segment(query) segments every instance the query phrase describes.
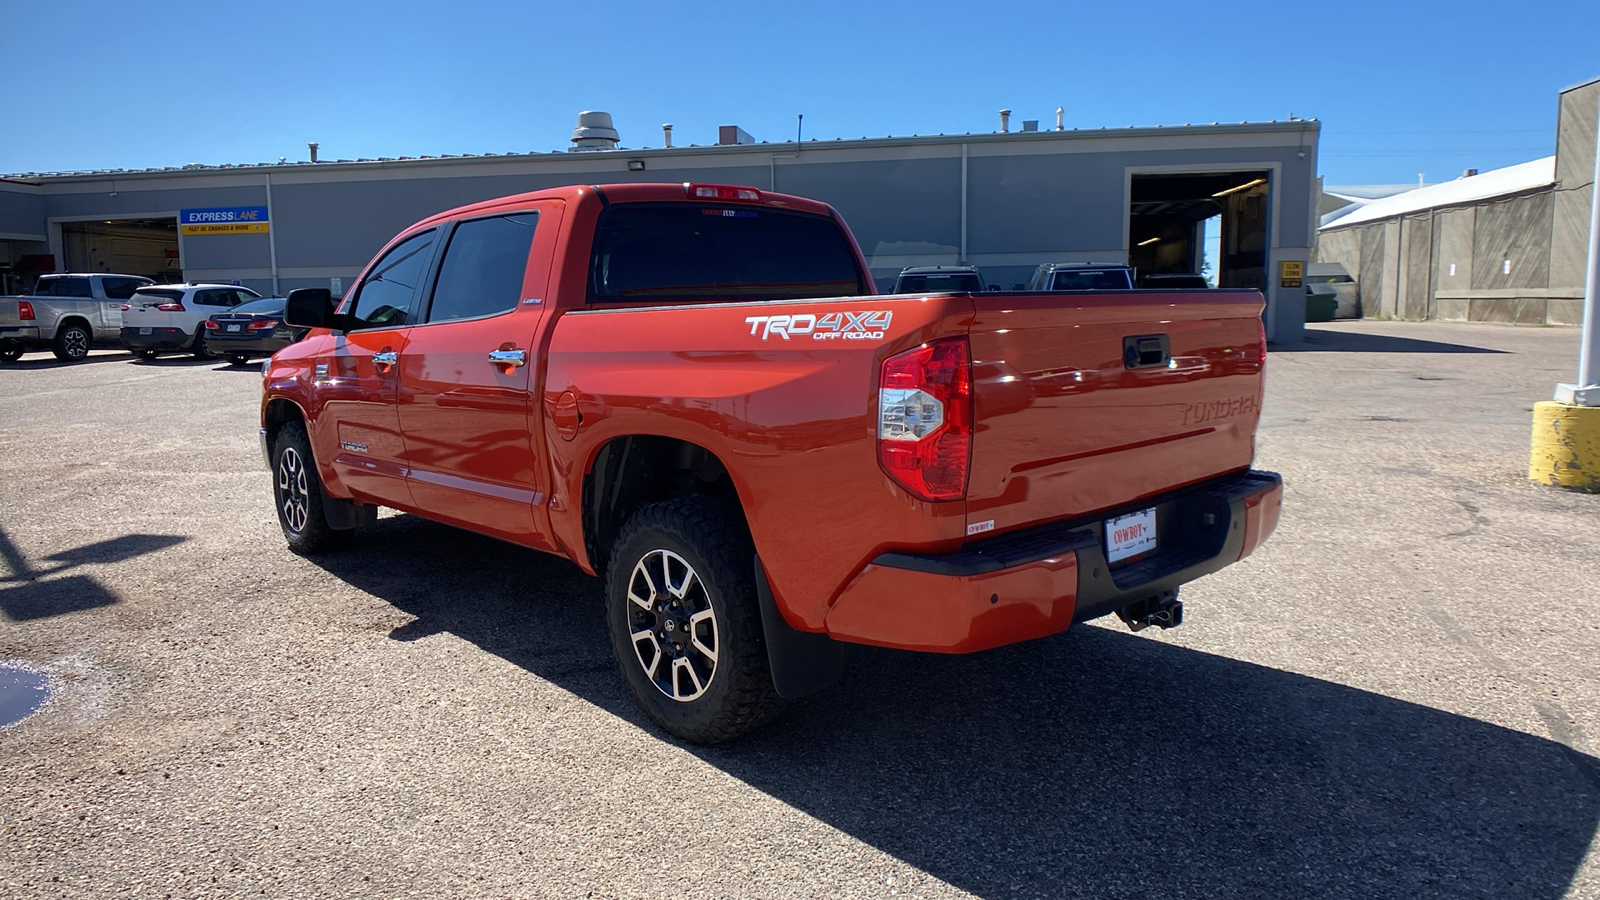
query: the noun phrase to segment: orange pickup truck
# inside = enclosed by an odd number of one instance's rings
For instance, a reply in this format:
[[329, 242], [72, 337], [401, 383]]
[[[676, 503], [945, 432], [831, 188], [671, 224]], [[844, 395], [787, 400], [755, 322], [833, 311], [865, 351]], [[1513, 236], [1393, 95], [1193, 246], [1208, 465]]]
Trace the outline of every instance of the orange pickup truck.
[[1276, 527], [1281, 478], [1251, 469], [1266, 353], [1259, 292], [1242, 290], [980, 293], [875, 296], [866, 263], [839, 215], [825, 203], [738, 186], [631, 184], [548, 189], [444, 212], [408, 228], [381, 251], [341, 301], [318, 289], [291, 292], [286, 319], [314, 331], [264, 365], [260, 432], [282, 529], [292, 550], [306, 555], [340, 548], [382, 505], [566, 557], [604, 581], [613, 650], [634, 697], [660, 727], [692, 742], [726, 741], [764, 722], [783, 702], [831, 683], [840, 641], [957, 654], [1058, 633], [1081, 621], [1115, 612], [1134, 628], [1181, 622], [1178, 586], [1247, 556]]

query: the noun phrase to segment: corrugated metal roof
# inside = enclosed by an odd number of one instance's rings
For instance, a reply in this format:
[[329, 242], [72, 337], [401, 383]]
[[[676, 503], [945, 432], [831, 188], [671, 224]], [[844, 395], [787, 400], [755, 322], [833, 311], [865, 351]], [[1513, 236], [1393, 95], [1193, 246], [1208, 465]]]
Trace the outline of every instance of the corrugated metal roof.
[[1404, 215], [1430, 209], [1468, 204], [1477, 201], [1524, 192], [1554, 184], [1555, 156], [1544, 158], [1398, 194], [1366, 203], [1358, 209], [1323, 226], [1318, 230], [1330, 230]]

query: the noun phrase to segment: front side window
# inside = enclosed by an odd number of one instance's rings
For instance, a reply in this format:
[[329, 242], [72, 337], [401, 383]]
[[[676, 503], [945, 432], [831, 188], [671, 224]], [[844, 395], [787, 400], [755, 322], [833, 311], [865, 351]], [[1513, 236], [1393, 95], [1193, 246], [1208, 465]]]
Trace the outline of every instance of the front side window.
[[817, 298], [870, 293], [845, 234], [836, 222], [826, 217], [756, 206], [712, 206], [688, 203], [615, 205], [604, 211], [596, 232], [590, 272], [589, 301], [608, 303], [692, 301], [747, 301]]
[[435, 286], [427, 321], [436, 322], [490, 316], [514, 310], [519, 303], [531, 245], [537, 222], [537, 213], [528, 213], [467, 221], [458, 225], [449, 240]]
[[402, 327], [409, 324], [410, 310], [417, 287], [431, 258], [435, 235], [435, 231], [429, 230], [407, 239], [384, 255], [356, 290], [348, 310], [350, 330]]

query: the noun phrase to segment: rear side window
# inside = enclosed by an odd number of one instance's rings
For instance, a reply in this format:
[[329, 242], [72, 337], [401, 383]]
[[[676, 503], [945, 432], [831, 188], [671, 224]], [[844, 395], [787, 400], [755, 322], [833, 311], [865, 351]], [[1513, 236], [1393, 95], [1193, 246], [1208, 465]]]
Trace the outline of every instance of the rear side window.
[[528, 213], [467, 221], [459, 224], [450, 237], [435, 285], [428, 321], [436, 322], [489, 316], [514, 310], [519, 303], [531, 245], [537, 222], [537, 213]]
[[36, 294], [42, 296], [85, 298], [93, 297], [89, 279], [85, 277], [63, 277], [41, 280], [36, 289]]
[[735, 301], [816, 298], [870, 293], [841, 227], [830, 218], [759, 207], [684, 204], [617, 204], [604, 211], [597, 229], [591, 263], [589, 302]]
[[230, 289], [208, 289], [195, 292], [193, 302], [199, 305], [214, 306], [229, 306], [234, 305], [234, 292]]
[[436, 233], [430, 230], [411, 237], [397, 245], [381, 258], [358, 288], [347, 312], [352, 316], [351, 329], [396, 328], [410, 324], [410, 310], [417, 288], [432, 257]]

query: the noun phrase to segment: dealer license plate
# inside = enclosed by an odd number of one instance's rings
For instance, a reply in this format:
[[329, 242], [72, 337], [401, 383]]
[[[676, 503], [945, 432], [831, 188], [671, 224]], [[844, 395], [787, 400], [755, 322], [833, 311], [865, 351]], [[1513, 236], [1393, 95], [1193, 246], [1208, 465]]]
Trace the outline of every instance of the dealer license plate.
[[1157, 545], [1156, 508], [1150, 508], [1129, 515], [1107, 520], [1105, 524], [1106, 536], [1107, 561], [1113, 563], [1154, 550]]
[[238, 332], [242, 329], [240, 325], [228, 325], [226, 330], [230, 332]]
[[152, 332], [152, 328], [148, 327], [141, 327], [138, 332], [142, 335], [150, 335]]

